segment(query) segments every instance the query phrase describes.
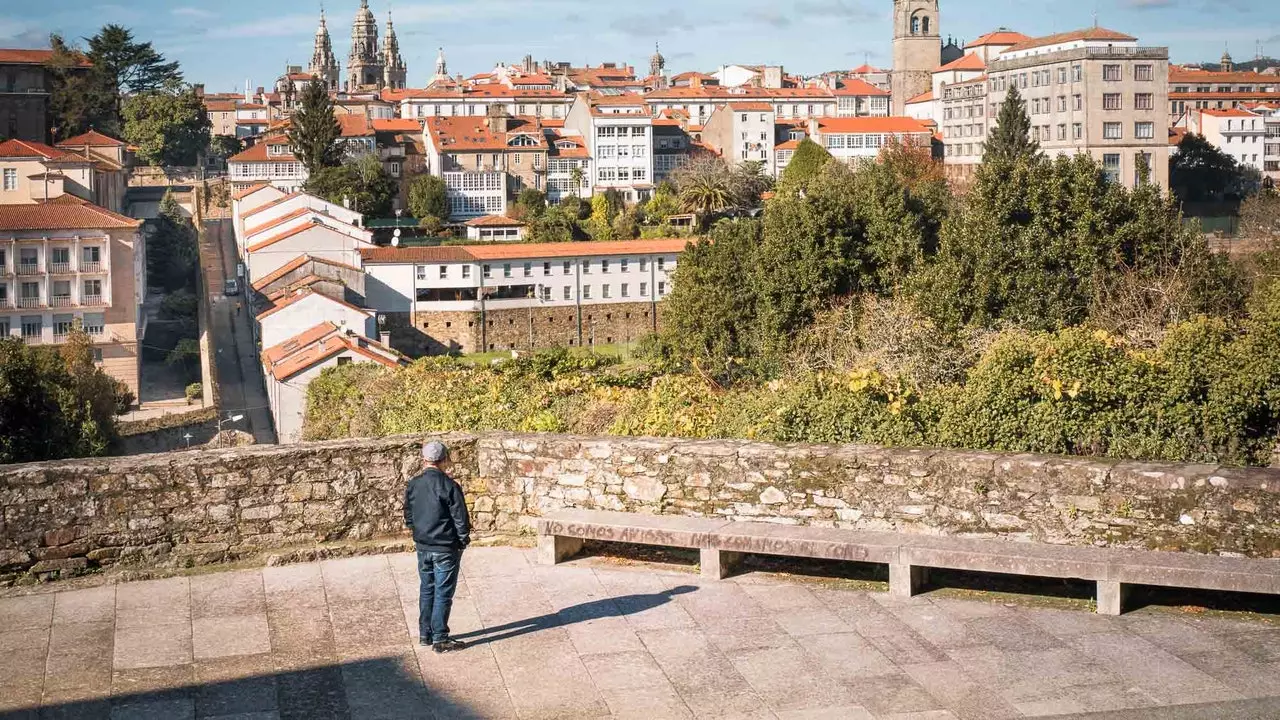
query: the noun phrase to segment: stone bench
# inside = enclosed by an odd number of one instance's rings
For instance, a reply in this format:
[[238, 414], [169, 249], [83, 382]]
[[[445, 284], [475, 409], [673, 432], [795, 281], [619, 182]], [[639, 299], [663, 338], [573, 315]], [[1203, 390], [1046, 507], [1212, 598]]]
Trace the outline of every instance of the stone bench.
[[873, 532], [603, 511], [563, 510], [540, 519], [538, 523], [540, 561], [552, 565], [579, 551], [584, 540], [590, 539], [699, 549], [702, 575], [722, 580], [747, 553], [888, 564], [891, 594], [905, 598], [916, 594], [927, 584], [930, 568], [1092, 581], [1096, 583], [1098, 613], [1120, 615], [1129, 587], [1139, 585], [1270, 594], [1280, 594], [1280, 560], [1236, 558], [1180, 553], [1053, 545], [1037, 543], [886, 532]]

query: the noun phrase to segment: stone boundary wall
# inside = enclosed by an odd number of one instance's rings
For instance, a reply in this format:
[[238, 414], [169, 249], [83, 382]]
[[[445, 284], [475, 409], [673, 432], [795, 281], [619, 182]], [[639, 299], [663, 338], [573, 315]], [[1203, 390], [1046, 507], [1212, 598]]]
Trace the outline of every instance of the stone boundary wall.
[[[455, 475], [465, 486], [478, 532], [516, 533], [529, 529], [530, 518], [565, 507], [704, 516], [858, 529], [983, 536], [1066, 544], [1144, 548], [1280, 558], [1280, 470], [1220, 468], [1212, 465], [1164, 465], [1113, 460], [862, 446], [782, 445], [748, 442], [496, 434], [444, 436], [454, 449]], [[404, 482], [417, 470], [421, 436], [396, 437], [0, 466], [0, 582], [73, 574], [112, 564], [191, 565], [246, 558], [274, 549], [404, 536], [401, 508]]]

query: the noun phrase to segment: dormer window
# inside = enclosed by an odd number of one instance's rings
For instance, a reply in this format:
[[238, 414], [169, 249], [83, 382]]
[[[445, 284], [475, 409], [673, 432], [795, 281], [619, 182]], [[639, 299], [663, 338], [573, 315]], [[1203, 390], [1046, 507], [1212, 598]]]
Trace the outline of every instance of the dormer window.
[[282, 155], [287, 154], [287, 146], [280, 144], [272, 144], [268, 146], [268, 154], [273, 155]]

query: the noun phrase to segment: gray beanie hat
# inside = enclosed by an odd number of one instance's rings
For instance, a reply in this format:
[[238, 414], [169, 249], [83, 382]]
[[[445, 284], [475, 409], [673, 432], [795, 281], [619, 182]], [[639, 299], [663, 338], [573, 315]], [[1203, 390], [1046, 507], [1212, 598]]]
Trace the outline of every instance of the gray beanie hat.
[[437, 440], [433, 440], [424, 444], [422, 451], [422, 457], [425, 462], [432, 463], [437, 463], [448, 458], [449, 453], [447, 447], [441, 442]]

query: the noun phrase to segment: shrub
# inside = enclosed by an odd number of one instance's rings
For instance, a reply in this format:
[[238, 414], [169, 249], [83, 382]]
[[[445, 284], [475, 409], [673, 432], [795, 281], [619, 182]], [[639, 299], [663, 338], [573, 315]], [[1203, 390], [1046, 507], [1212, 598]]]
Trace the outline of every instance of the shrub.
[[186, 386], [185, 391], [185, 396], [188, 402], [193, 402], [201, 398], [203, 394], [203, 387], [202, 383], [196, 382]]

